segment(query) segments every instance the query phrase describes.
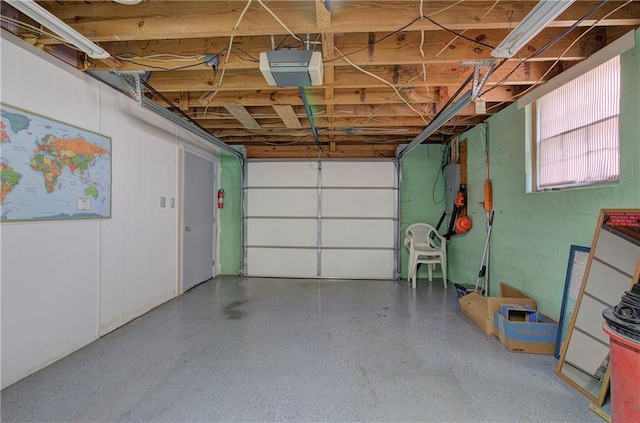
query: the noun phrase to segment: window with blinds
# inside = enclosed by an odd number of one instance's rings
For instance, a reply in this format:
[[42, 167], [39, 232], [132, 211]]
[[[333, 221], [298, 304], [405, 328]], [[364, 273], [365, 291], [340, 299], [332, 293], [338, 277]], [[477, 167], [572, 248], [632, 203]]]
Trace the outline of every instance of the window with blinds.
[[619, 180], [619, 126], [620, 70], [619, 55], [546, 95], [536, 101], [537, 167], [537, 189], [542, 190], [589, 185]]

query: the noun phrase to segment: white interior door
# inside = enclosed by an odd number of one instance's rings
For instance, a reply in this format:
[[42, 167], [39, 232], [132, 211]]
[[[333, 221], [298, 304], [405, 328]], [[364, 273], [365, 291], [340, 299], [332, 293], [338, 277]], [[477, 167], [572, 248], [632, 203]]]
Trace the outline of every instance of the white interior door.
[[215, 211], [214, 207], [215, 173], [215, 167], [214, 162], [189, 152], [185, 150], [183, 166], [183, 212], [183, 235], [182, 288], [183, 292], [202, 282], [211, 279], [213, 275], [214, 241], [214, 223]]
[[395, 161], [321, 161], [311, 161], [248, 161], [247, 166], [247, 190], [246, 195], [245, 238], [246, 275], [253, 276], [295, 277], [312, 278], [393, 279], [396, 273], [397, 191], [397, 174]]

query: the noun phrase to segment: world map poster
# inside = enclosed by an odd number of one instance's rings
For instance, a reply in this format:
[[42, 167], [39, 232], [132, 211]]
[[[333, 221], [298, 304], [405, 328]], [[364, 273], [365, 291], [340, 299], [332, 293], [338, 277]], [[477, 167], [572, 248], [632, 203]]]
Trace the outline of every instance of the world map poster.
[[111, 210], [111, 138], [59, 122], [0, 103], [0, 171], [1, 175], [0, 196], [0, 221], [55, 219], [109, 218]]

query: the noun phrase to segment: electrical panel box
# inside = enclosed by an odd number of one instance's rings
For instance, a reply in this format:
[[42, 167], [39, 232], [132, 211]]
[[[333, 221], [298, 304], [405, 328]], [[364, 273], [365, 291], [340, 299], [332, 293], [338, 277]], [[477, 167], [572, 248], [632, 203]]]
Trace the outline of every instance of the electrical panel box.
[[453, 214], [454, 206], [454, 202], [460, 186], [460, 164], [449, 164], [444, 167], [445, 193], [445, 212], [449, 215]]

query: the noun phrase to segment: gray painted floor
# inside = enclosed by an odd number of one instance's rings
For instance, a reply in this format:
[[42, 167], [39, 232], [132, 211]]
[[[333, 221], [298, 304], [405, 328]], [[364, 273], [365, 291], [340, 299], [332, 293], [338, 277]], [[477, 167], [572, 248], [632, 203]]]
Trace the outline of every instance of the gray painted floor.
[[570, 422], [603, 421], [588, 408], [589, 401], [554, 374], [556, 359], [552, 356], [529, 355], [508, 352], [496, 339], [487, 337], [460, 313], [453, 285], [445, 290], [439, 280], [419, 282], [416, 292], [405, 282], [365, 281], [293, 280], [221, 277], [197, 287], [71, 355], [2, 391], [2, 421], [65, 421], [72, 422], [141, 421], [345, 421]]

